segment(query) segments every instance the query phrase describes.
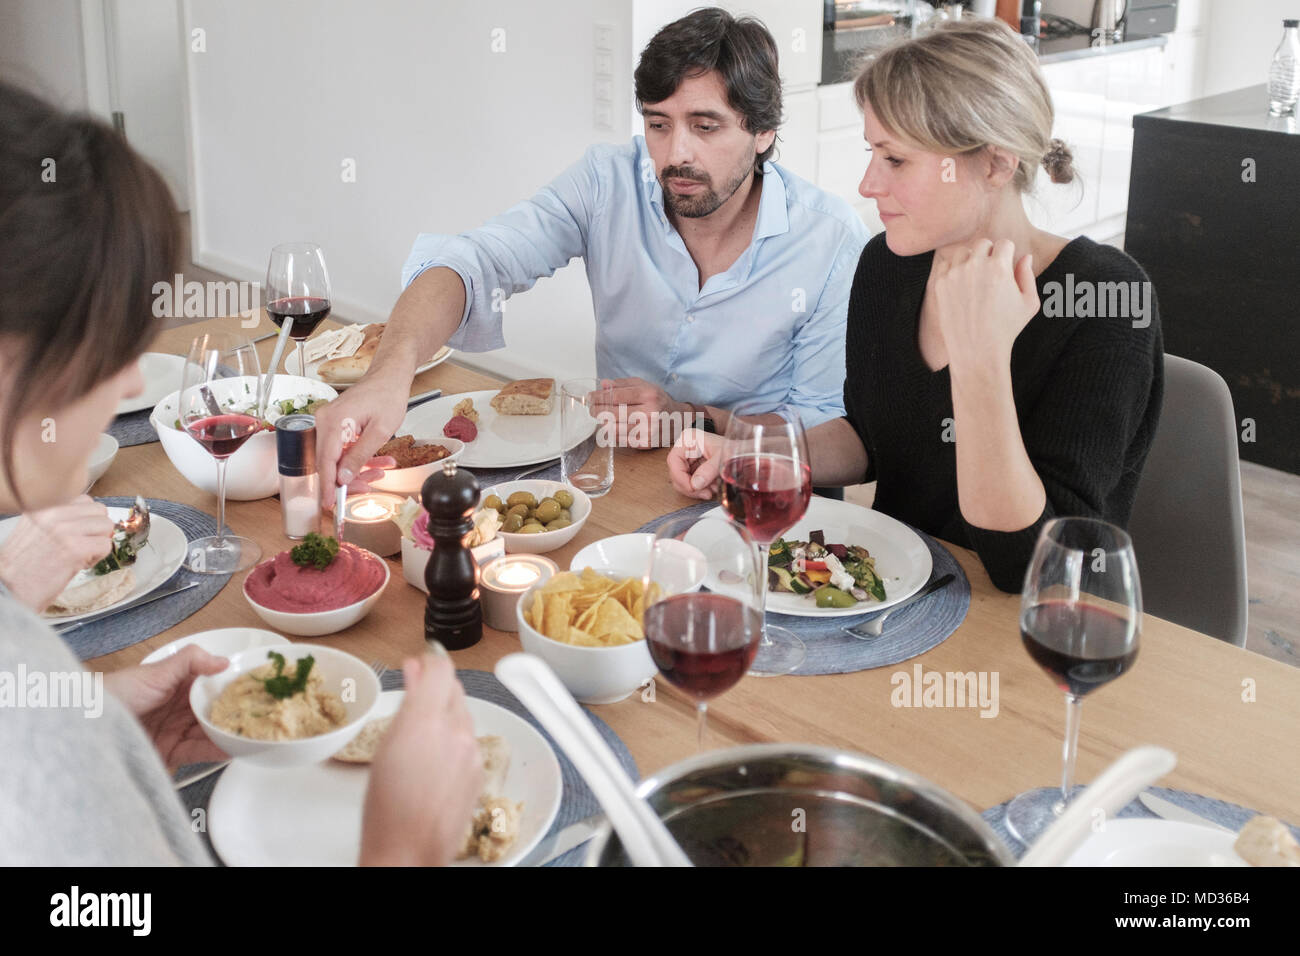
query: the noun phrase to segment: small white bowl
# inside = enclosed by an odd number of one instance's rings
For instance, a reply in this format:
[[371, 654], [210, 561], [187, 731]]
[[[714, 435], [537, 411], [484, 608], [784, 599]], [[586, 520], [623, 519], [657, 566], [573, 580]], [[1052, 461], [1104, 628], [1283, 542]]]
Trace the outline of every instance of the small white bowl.
[[591, 499], [585, 492], [559, 481], [539, 479], [525, 479], [496, 485], [484, 490], [481, 501], [496, 493], [504, 502], [511, 494], [522, 491], [532, 493], [539, 502], [560, 490], [568, 490], [575, 498], [571, 508], [572, 522], [567, 528], [535, 534], [522, 534], [499, 531], [498, 535], [504, 540], [506, 553], [521, 553], [544, 554], [564, 546], [576, 536], [591, 513], [592, 505]]
[[[646, 575], [654, 535], [650, 533], [632, 533], [613, 536], [589, 544], [575, 554], [569, 565], [571, 571], [580, 572], [587, 567], [613, 577], [637, 577]], [[673, 578], [662, 582], [672, 594], [699, 590], [708, 575], [708, 561], [700, 550], [684, 542], [667, 539], [661, 541], [661, 548], [671, 548], [675, 556], [681, 555], [680, 568], [675, 566]]]
[[[420, 547], [411, 539], [403, 536], [401, 542], [401, 558], [404, 578], [408, 584], [426, 593], [425, 572], [432, 551]], [[505, 553], [503, 539], [498, 535], [491, 540], [470, 550], [477, 564], [481, 567], [492, 559]]]
[[107, 433], [102, 433], [99, 441], [87, 464], [88, 478], [87, 491], [104, 475], [114, 460], [119, 450], [119, 443], [113, 436]]
[[310, 655], [315, 659], [314, 669], [324, 679], [324, 689], [339, 696], [347, 709], [347, 721], [336, 729], [317, 736], [287, 741], [268, 741], [256, 740], [219, 729], [209, 719], [213, 704], [230, 682], [267, 662], [268, 647], [249, 648], [232, 656], [230, 666], [221, 673], [195, 678], [190, 690], [190, 706], [202, 729], [215, 744], [233, 758], [263, 767], [282, 768], [306, 765], [326, 760], [352, 740], [364, 725], [380, 696], [380, 683], [374, 672], [359, 658], [334, 648], [307, 644], [292, 644], [280, 650], [288, 663]]
[[[270, 497], [279, 491], [276, 439], [273, 429], [254, 434], [227, 460], [226, 493], [227, 500], [255, 500]], [[178, 391], [168, 394], [152, 411], [150, 421], [158, 434], [164, 451], [174, 466], [192, 485], [209, 494], [216, 494], [217, 465], [210, 453], [185, 431], [176, 428]], [[319, 381], [302, 377], [276, 374], [270, 393], [270, 401], [301, 397], [333, 399], [339, 396], [333, 388]], [[218, 402], [234, 397], [240, 402], [257, 400], [257, 379], [252, 376], [239, 376], [212, 382], [211, 388]]]
[[392, 575], [387, 562], [372, 554], [371, 559], [377, 561], [384, 569], [384, 582], [374, 593], [358, 602], [336, 609], [308, 613], [288, 612], [271, 609], [257, 603], [246, 590], [247, 575], [244, 580], [243, 594], [250, 605], [260, 618], [277, 631], [297, 636], [310, 637], [329, 635], [346, 629], [361, 621], [378, 602], [384, 593]]
[[172, 657], [191, 644], [196, 644], [206, 651], [217, 656], [229, 658], [250, 648], [290, 645], [288, 639], [274, 632], [258, 628], [232, 627], [204, 631], [177, 639], [155, 650], [142, 660], [141, 664], [150, 664]]
[[419, 497], [426, 478], [440, 470], [445, 461], [458, 459], [465, 448], [464, 441], [452, 438], [442, 437], [429, 439], [417, 439], [416, 446], [434, 444], [441, 445], [448, 449], [449, 453], [445, 458], [427, 464], [405, 468], [394, 468], [385, 470], [382, 478], [367, 483], [373, 490]]
[[525, 618], [524, 609], [531, 606], [534, 587], [521, 597], [516, 610], [519, 638], [524, 651], [542, 658], [579, 702], [587, 704], [605, 704], [618, 702], [630, 696], [658, 671], [644, 639], [628, 644], [611, 647], [589, 647], [572, 645], [553, 640], [536, 631]]

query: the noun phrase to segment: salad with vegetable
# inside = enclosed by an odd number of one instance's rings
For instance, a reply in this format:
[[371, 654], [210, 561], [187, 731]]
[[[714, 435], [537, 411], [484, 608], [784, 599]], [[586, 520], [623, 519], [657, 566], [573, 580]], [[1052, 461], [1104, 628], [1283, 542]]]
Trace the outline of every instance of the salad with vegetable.
[[[262, 420], [262, 430], [273, 430], [279, 417], [295, 414], [314, 414], [320, 408], [329, 403], [330, 399], [304, 396], [268, 401], [265, 416]], [[238, 400], [232, 395], [219, 404], [224, 412], [255, 415], [257, 406], [256, 398]], [[180, 419], [176, 417], [173, 427], [183, 431]], [[244, 392], [251, 395], [252, 391], [249, 385], [245, 383]]]
[[790, 541], [779, 539], [770, 545], [768, 561], [768, 590], [813, 596], [818, 608], [850, 608], [863, 601], [883, 601], [887, 599], [883, 581], [875, 569], [875, 560], [865, 548], [856, 545], [826, 544], [823, 531], [810, 532], [810, 541]]

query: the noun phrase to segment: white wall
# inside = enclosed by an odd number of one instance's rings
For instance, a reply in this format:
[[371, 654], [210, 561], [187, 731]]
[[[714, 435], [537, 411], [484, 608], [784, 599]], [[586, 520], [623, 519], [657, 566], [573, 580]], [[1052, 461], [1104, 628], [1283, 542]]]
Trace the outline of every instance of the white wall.
[[1283, 18], [1300, 18], [1300, 2], [1292, 0], [1206, 0], [1206, 21], [1207, 52], [1203, 93], [1212, 95], [1267, 82], [1267, 75], [1272, 56], [1281, 39]]
[[81, 0], [3, 0], [0, 4], [0, 76], [66, 109], [85, 110], [87, 106], [85, 63], [82, 42]]
[[[187, 54], [197, 263], [238, 277], [262, 280], [272, 244], [298, 239], [320, 242], [326, 251], [339, 312], [354, 319], [383, 320], [400, 292], [400, 269], [418, 232], [463, 232], [532, 193], [577, 159], [593, 141], [626, 141], [631, 135], [631, 4], [625, 0], [500, 0], [494, 3], [393, 0], [359, 3], [342, 0], [187, 0], [185, 28], [206, 30], [206, 52]], [[460, 358], [514, 376], [541, 369], [558, 377], [594, 373], [591, 296], [579, 261], [506, 305], [507, 350]], [[594, 23], [609, 23], [615, 28], [615, 131], [596, 130], [593, 119]], [[343, 159], [356, 160], [356, 183], [341, 181]], [[493, 52], [493, 29], [504, 29], [505, 52]]]

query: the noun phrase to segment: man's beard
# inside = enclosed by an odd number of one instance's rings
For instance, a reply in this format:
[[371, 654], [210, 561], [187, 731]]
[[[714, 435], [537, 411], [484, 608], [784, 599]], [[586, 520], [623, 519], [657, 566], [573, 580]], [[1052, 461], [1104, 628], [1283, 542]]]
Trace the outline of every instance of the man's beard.
[[[689, 167], [666, 166], [659, 177], [663, 193], [665, 206], [670, 213], [686, 218], [701, 218], [711, 214], [732, 197], [749, 176], [753, 169], [752, 162], [748, 162], [727, 185], [721, 194], [712, 188], [710, 176]], [[684, 195], [673, 193], [668, 184], [669, 179], [680, 179], [703, 184], [705, 188], [700, 192]]]

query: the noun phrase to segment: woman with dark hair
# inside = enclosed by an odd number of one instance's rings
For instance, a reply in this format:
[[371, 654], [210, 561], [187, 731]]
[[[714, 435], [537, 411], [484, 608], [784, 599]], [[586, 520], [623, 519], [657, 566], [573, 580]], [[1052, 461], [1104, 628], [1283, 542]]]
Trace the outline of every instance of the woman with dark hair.
[[[163, 180], [114, 131], [89, 117], [63, 116], [39, 99], [0, 82], [0, 511], [37, 511], [71, 501], [87, 483], [87, 460], [122, 397], [138, 394], [142, 385], [136, 360], [159, 328], [152, 307], [152, 285], [172, 278], [181, 248], [177, 214]], [[159, 664], [124, 669], [104, 676], [76, 706], [15, 706], [14, 695], [27, 693], [27, 683], [14, 684], [16, 672], [52, 684], [82, 667], [50, 627], [0, 585], [0, 687], [0, 749], [6, 768], [0, 779], [0, 864], [207, 864], [209, 857], [186, 816], [164, 767], [224, 756], [205, 739], [188, 708], [188, 688], [195, 676], [220, 672], [228, 663], [193, 646]], [[362, 863], [444, 863], [459, 849], [481, 780], [478, 752], [461, 688], [448, 662], [407, 661], [407, 696], [373, 764], [363, 819]]]
[[[1031, 225], [1022, 200], [1041, 165], [1058, 184], [1073, 178], [1069, 149], [1052, 135], [1053, 107], [1036, 59], [1018, 35], [996, 20], [960, 20], [888, 49], [865, 65], [854, 86], [872, 159], [858, 191], [876, 202], [886, 232], [871, 239], [858, 262], [847, 312], [845, 414], [808, 431], [814, 484], [841, 485], [877, 481], [874, 508], [978, 553], [995, 587], [1019, 591], [1039, 532], [1056, 515], [1079, 515], [1126, 525], [1161, 406], [1163, 361], [1159, 317], [1149, 281], [1138, 264], [1119, 250], [1082, 237], [1069, 241]], [[712, 497], [721, 445], [715, 437], [687, 431], [668, 457], [672, 483], [686, 495]]]

